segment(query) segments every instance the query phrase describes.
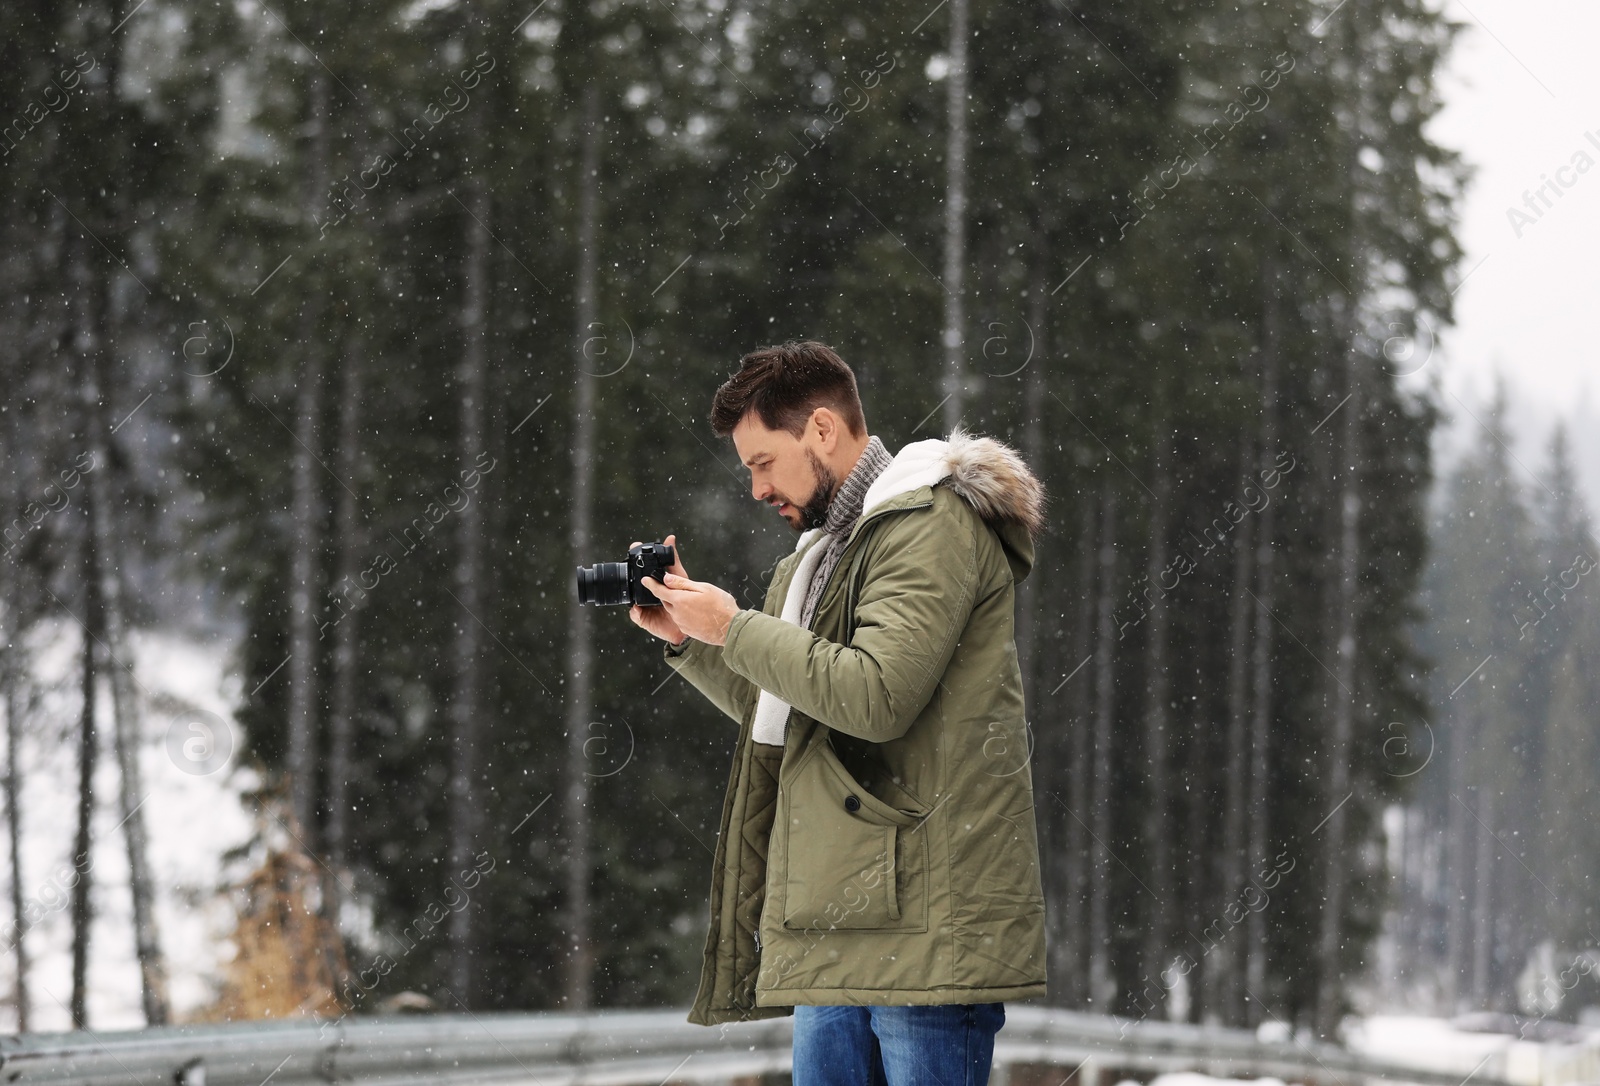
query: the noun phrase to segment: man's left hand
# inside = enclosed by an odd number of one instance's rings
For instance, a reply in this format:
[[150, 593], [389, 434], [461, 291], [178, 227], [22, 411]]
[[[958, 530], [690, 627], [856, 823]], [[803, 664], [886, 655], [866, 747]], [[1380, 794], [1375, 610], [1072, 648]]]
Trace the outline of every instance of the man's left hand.
[[671, 573], [665, 573], [666, 585], [647, 575], [639, 581], [661, 601], [669, 617], [685, 635], [711, 645], [720, 646], [725, 643], [726, 633], [735, 615], [741, 610], [735, 597], [713, 584], [694, 580]]

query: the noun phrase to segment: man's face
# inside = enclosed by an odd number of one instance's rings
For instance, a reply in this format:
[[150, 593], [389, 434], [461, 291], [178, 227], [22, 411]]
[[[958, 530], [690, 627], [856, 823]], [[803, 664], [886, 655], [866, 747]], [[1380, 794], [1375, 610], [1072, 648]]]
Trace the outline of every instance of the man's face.
[[818, 436], [814, 420], [799, 440], [783, 430], [768, 429], [754, 412], [748, 412], [730, 434], [742, 461], [751, 471], [752, 497], [775, 507], [797, 533], [823, 525], [839, 480], [812, 448]]

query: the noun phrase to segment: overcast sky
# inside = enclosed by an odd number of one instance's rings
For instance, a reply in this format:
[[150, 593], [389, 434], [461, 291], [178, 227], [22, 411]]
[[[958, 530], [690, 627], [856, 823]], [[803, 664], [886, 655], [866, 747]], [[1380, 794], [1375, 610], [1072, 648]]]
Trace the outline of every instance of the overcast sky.
[[[1457, 326], [1442, 332], [1435, 356], [1422, 375], [1439, 380], [1444, 405], [1454, 417], [1439, 441], [1446, 463], [1464, 443], [1488, 440], [1461, 404], [1481, 417], [1497, 371], [1506, 376], [1512, 401], [1515, 457], [1533, 474], [1545, 476], [1545, 442], [1555, 419], [1564, 418], [1572, 431], [1591, 513], [1600, 511], [1600, 356], [1595, 321], [1600, 284], [1600, 2], [1589, 0], [1444, 0], [1446, 15], [1464, 25], [1440, 88], [1447, 105], [1429, 131], [1437, 141], [1460, 152], [1477, 170], [1461, 209], [1460, 235], [1466, 252], [1456, 299]], [[1581, 151], [1594, 163], [1586, 174], [1572, 166]], [[1559, 194], [1545, 187], [1546, 209], [1536, 189], [1566, 182]], [[1511, 221], [1511, 208], [1528, 217]]]

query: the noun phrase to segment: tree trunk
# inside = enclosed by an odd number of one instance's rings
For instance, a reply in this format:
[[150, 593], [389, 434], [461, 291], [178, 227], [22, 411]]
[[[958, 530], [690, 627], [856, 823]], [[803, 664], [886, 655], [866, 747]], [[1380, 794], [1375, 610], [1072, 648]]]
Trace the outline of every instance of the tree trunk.
[[[1025, 704], [1039, 705], [1037, 653], [1040, 602], [1044, 597], [1042, 573], [1046, 563], [1036, 563], [1031, 576], [1017, 587], [1016, 643], [1021, 671], [1024, 678]], [[1025, 419], [1022, 442], [1024, 456], [1037, 473], [1042, 471], [1047, 452], [1042, 418], [1045, 407], [1044, 363], [1041, 357], [1037, 365], [1029, 362], [1025, 381], [1023, 410]], [[1048, 312], [1046, 304], [1047, 272], [1045, 264], [1048, 251], [1043, 240], [1044, 230], [1035, 222], [1035, 245], [1030, 272], [1029, 307], [1029, 324], [1032, 331], [1032, 350], [1036, 356], [1048, 353], [1047, 332]]]
[[[1187, 824], [1188, 855], [1181, 860], [1187, 893], [1182, 912], [1188, 931], [1174, 937], [1175, 950], [1187, 953], [1195, 963], [1190, 982], [1191, 999], [1188, 1022], [1220, 1022], [1216, 971], [1219, 960], [1207, 952], [1203, 934], [1211, 919], [1207, 914], [1219, 894], [1215, 894], [1211, 866], [1219, 859], [1223, 840], [1214, 815], [1220, 810], [1213, 770], [1213, 761], [1228, 756], [1227, 748], [1218, 742], [1212, 717], [1194, 700], [1187, 707], [1191, 715], [1186, 727], [1182, 719], [1174, 722], [1174, 735], [1187, 731], [1186, 749], [1179, 755], [1177, 780], [1184, 785], [1182, 816]], [[1187, 559], [1181, 547], [1173, 549]]]
[[[315, 742], [314, 731], [318, 627], [316, 601], [317, 559], [322, 546], [319, 447], [324, 352], [319, 340], [322, 292], [313, 286], [302, 299], [299, 344], [302, 360], [297, 388], [295, 438], [292, 448], [292, 521], [290, 545], [290, 598], [286, 764], [296, 831], [310, 848], [315, 840]], [[328, 88], [321, 65], [312, 65], [308, 74], [310, 147], [305, 198], [305, 221], [312, 221], [328, 188]]]
[[[148, 1025], [165, 1025], [168, 1017], [167, 981], [153, 906], [153, 889], [142, 805], [145, 799], [140, 763], [141, 733], [139, 705], [133, 688], [132, 659], [123, 604], [123, 571], [128, 563], [117, 542], [125, 538], [113, 525], [113, 486], [117, 468], [110, 455], [108, 406], [110, 398], [107, 357], [111, 349], [109, 329], [114, 277], [110, 269], [84, 266], [82, 274], [90, 288], [81, 293], [84, 309], [80, 347], [86, 356], [83, 369], [82, 400], [86, 444], [94, 469], [84, 474], [89, 543], [85, 572], [99, 594], [98, 625], [90, 618], [89, 633], [104, 646], [113, 713], [113, 747], [120, 774], [119, 804], [128, 857], [135, 949], [141, 972], [143, 1007]], [[113, 222], [104, 226], [112, 234], [121, 218], [117, 207]], [[73, 248], [81, 261], [84, 252], [82, 240]]]
[[[1343, 1005], [1341, 954], [1344, 901], [1348, 858], [1345, 853], [1347, 810], [1345, 803], [1350, 794], [1350, 751], [1355, 709], [1357, 576], [1360, 563], [1359, 527], [1363, 454], [1360, 430], [1363, 395], [1359, 341], [1361, 334], [1359, 297], [1367, 287], [1363, 277], [1356, 279], [1355, 294], [1348, 299], [1345, 371], [1347, 400], [1343, 403], [1337, 469], [1343, 473], [1339, 505], [1339, 570], [1337, 586], [1336, 683], [1326, 686], [1334, 708], [1328, 747], [1327, 788], [1324, 797], [1330, 812], [1322, 829], [1323, 889], [1318, 944], [1318, 976], [1315, 1027], [1324, 1040], [1334, 1041]], [[1352, 251], [1362, 252], [1363, 223], [1358, 203], [1365, 171], [1355, 151], [1363, 144], [1368, 112], [1364, 64], [1353, 66], [1354, 92], [1353, 128], [1346, 174], [1349, 179], [1348, 238]], [[1350, 56], [1360, 56], [1360, 36], [1367, 17], [1365, 0], [1356, 0], [1339, 30]]]
[[[585, 745], [592, 706], [592, 626], [589, 613], [572, 592], [569, 597], [569, 647], [566, 725], [567, 751], [567, 781], [564, 816], [568, 832], [565, 1001], [568, 1011], [591, 1007], [593, 963], [590, 932], [591, 834]], [[589, 555], [592, 509], [592, 466], [595, 437], [595, 379], [583, 349], [597, 320], [599, 183], [601, 137], [600, 88], [593, 82], [585, 89], [582, 108], [584, 124], [579, 188], [578, 259], [576, 290], [574, 360], [577, 368], [572, 446], [572, 523], [570, 543], [578, 564], [594, 560]]]
[[1475, 820], [1476, 854], [1474, 865], [1474, 889], [1471, 920], [1472, 940], [1471, 998], [1475, 1009], [1489, 1009], [1490, 969], [1493, 953], [1494, 857], [1493, 835], [1490, 828], [1495, 815], [1496, 788], [1489, 786], [1478, 790], [1478, 802], [1481, 807]]
[[1379, 990], [1379, 996], [1398, 1005], [1413, 970], [1414, 961], [1409, 941], [1411, 937], [1410, 922], [1412, 903], [1412, 888], [1417, 858], [1411, 848], [1413, 814], [1409, 806], [1398, 807], [1399, 826], [1393, 837], [1398, 854], [1388, 876], [1385, 892], [1394, 904], [1387, 919], [1394, 948], [1391, 968], [1380, 972], [1385, 981]]
[[[1060, 895], [1066, 888], [1060, 874], [1065, 856], [1062, 813], [1057, 803], [1036, 806], [1046, 892], [1051, 903], [1048, 912], [1050, 953], [1046, 964], [1051, 986], [1059, 999], [1064, 976], [1062, 951], [1067, 935], [1060, 923], [1063, 913]], [[1024, 701], [1036, 719], [1043, 702], [1039, 689], [1039, 640], [1043, 625], [1040, 614], [1048, 598], [1047, 563], [1037, 562], [1031, 575], [1017, 587], [1015, 638], [1024, 688]], [[1023, 456], [1041, 474], [1047, 453], [1042, 419], [1045, 394], [1042, 359], [1037, 366], [1029, 362], [1024, 391]], [[1055, 789], [1065, 763], [1063, 745], [1055, 729], [1031, 727], [1032, 756], [1031, 771], [1034, 789]], [[1046, 248], [1036, 219], [1035, 239], [1039, 239], [1030, 269], [1029, 322], [1033, 332], [1033, 349], [1036, 354], [1046, 352]]]
[[1333, 1041], [1342, 1008], [1341, 962], [1342, 922], [1347, 858], [1345, 854], [1346, 799], [1350, 788], [1350, 745], [1353, 728], [1356, 649], [1356, 599], [1359, 550], [1360, 475], [1362, 458], [1359, 422], [1363, 403], [1358, 357], [1352, 342], [1346, 365], [1349, 400], [1344, 405], [1339, 466], [1344, 475], [1340, 504], [1340, 547], [1335, 674], [1338, 682], [1328, 688], [1334, 703], [1333, 729], [1329, 740], [1327, 788], [1323, 798], [1330, 813], [1322, 830], [1324, 863], [1323, 897], [1318, 950], [1320, 974], [1316, 1007], [1317, 1030], [1324, 1040]]
[[1091, 776], [1093, 748], [1090, 695], [1092, 675], [1071, 674], [1086, 663], [1091, 651], [1097, 602], [1094, 591], [1097, 562], [1095, 501], [1081, 501], [1082, 514], [1074, 581], [1077, 591], [1072, 656], [1067, 680], [1072, 684], [1068, 694], [1070, 729], [1070, 811], [1077, 813], [1067, 821], [1067, 853], [1064, 919], [1066, 928], [1060, 969], [1069, 977], [1064, 994], [1068, 1006], [1084, 1006], [1089, 996], [1084, 967], [1087, 960], [1088, 937], [1085, 916], [1092, 861], [1085, 819], [1092, 817]]
[[[1143, 834], [1148, 861], [1149, 889], [1155, 900], [1150, 903], [1142, 948], [1141, 989], [1160, 1001], [1167, 990], [1160, 980], [1171, 945], [1173, 884], [1169, 848], [1167, 748], [1171, 683], [1166, 660], [1170, 613], [1160, 582], [1168, 561], [1168, 536], [1172, 485], [1170, 461], [1171, 428], [1169, 399], [1164, 380], [1159, 380], [1155, 395], [1157, 399], [1153, 454], [1154, 492], [1149, 523], [1149, 545], [1143, 592], [1152, 612], [1147, 636], [1145, 725], [1146, 789]], [[1201, 827], [1194, 825], [1187, 836], [1193, 848], [1199, 845], [1194, 836]]]
[[[334, 632], [328, 741], [326, 846], [333, 875], [325, 880], [324, 913], [338, 922], [344, 891], [341, 881], [347, 882], [350, 847], [349, 811], [350, 803], [349, 783], [357, 686], [357, 655], [362, 612], [358, 601], [365, 595], [357, 580], [365, 535], [360, 522], [362, 514], [356, 497], [342, 485], [336, 492], [337, 565], [334, 581], [338, 613]], [[342, 370], [338, 422], [338, 475], [347, 485], [354, 486], [360, 467], [362, 388], [365, 343], [360, 331], [349, 336]]]
[[[1269, 502], [1261, 509], [1255, 561], [1258, 589], [1254, 620], [1255, 630], [1252, 661], [1251, 746], [1248, 855], [1251, 863], [1262, 864], [1268, 859], [1272, 693], [1274, 568], [1274, 525], [1277, 502]], [[1270, 258], [1263, 276], [1262, 407], [1259, 462], [1263, 469], [1271, 469], [1276, 441], [1278, 275]], [[1268, 997], [1265, 988], [1268, 950], [1264, 910], [1251, 909], [1246, 922], [1246, 979], [1249, 1012], [1246, 1024], [1257, 1026], [1265, 1009], [1260, 1001]]]
[[133, 904], [135, 950], [140, 965], [143, 1008], [148, 1026], [167, 1025], [169, 1010], [167, 978], [153, 902], [154, 890], [143, 809], [148, 794], [143, 787], [140, 760], [142, 741], [141, 715], [132, 673], [133, 659], [121, 602], [121, 563], [114, 560], [116, 534], [111, 524], [110, 477], [112, 464], [106, 470], [89, 473], [88, 488], [96, 493], [91, 517], [97, 538], [104, 623], [103, 637], [110, 657], [107, 666], [114, 718], [114, 749], [120, 772], [119, 804], [128, 857], [130, 890]]
[[947, 435], [961, 420], [967, 381], [964, 362], [964, 294], [966, 197], [968, 0], [950, 0], [949, 70], [947, 76], [947, 124], [944, 271], [944, 323], [942, 339], [946, 369], [944, 415], [944, 430]]
[[[102, 625], [99, 587], [94, 572], [97, 564], [93, 534], [85, 530], [83, 542], [82, 569], [84, 582], [83, 631], [81, 654], [81, 679], [82, 701], [79, 730], [77, 824], [72, 865], [77, 875], [73, 888], [73, 945], [71, 1015], [74, 1029], [88, 1029], [87, 1002], [87, 972], [93, 916], [91, 890], [93, 875], [92, 844], [92, 822], [95, 804], [93, 781], [98, 759], [99, 739], [96, 725], [97, 673], [96, 647], [92, 630]], [[86, 492], [83, 499], [86, 506], [92, 505], [93, 495]], [[95, 466], [95, 470], [104, 470], [104, 464]]]
[[[1213, 909], [1204, 923], [1225, 919], [1226, 907], [1242, 889], [1247, 865], [1247, 791], [1250, 769], [1248, 730], [1248, 678], [1251, 647], [1250, 588], [1253, 570], [1253, 518], [1246, 517], [1234, 540], [1234, 559], [1231, 577], [1229, 652], [1227, 686], [1227, 759], [1222, 827], [1222, 846], [1218, 856], [1218, 882]], [[1206, 946], [1207, 961], [1204, 978], [1207, 988], [1206, 1002], [1220, 1021], [1232, 1025], [1243, 1022], [1244, 997], [1240, 947], [1230, 930], [1213, 945]], [[1239, 462], [1246, 469], [1254, 462], [1253, 443], [1247, 435], [1241, 435]]]
[[[451, 871], [471, 870], [480, 830], [479, 817], [481, 800], [473, 792], [479, 782], [482, 735], [480, 703], [481, 673], [478, 617], [483, 612], [481, 591], [483, 540], [481, 500], [469, 500], [457, 516], [456, 590], [461, 608], [455, 631], [456, 687], [452, 707], [451, 836]], [[460, 455], [463, 466], [478, 464], [485, 449], [485, 347], [487, 324], [489, 223], [492, 210], [489, 188], [480, 163], [477, 171], [463, 180], [467, 210], [462, 315], [463, 351], [458, 373], [461, 418]], [[461, 1001], [470, 1005], [475, 994], [473, 908], [463, 908], [450, 914], [451, 983]]]
[[1473, 775], [1470, 763], [1478, 738], [1472, 710], [1458, 710], [1450, 721], [1446, 751], [1450, 784], [1447, 818], [1447, 912], [1446, 941], [1447, 966], [1444, 972], [1447, 1005], [1452, 1014], [1467, 1010], [1465, 997], [1471, 952], [1469, 913], [1473, 881], [1470, 814], [1465, 804], [1471, 794], [1467, 786]]
[[[6, 725], [7, 772], [4, 780], [13, 920], [12, 950], [15, 974], [13, 996], [17, 1011], [17, 1033], [29, 1033], [31, 1004], [29, 984], [31, 970], [26, 937], [29, 925], [25, 910], [20, 796], [23, 776], [20, 753], [24, 711], [24, 687], [27, 681], [27, 663], [24, 657], [20, 574], [17, 556], [0, 555], [0, 631], [5, 643], [0, 669]], [[12, 466], [0, 523], [9, 525], [20, 512], [24, 502], [21, 470], [17, 467], [22, 447], [20, 411], [15, 405], [6, 414], [6, 458]]]
[[[22, 834], [20, 797], [22, 772], [20, 754], [23, 708], [20, 687], [22, 677], [18, 660], [20, 632], [16, 626], [16, 611], [12, 609], [16, 596], [7, 585], [6, 604], [9, 638], [4, 666], [7, 766], [5, 785], [5, 801], [10, 859], [11, 899], [14, 923], [12, 948], [15, 973], [13, 995], [17, 1011], [17, 1033], [28, 1033], [31, 1003], [28, 985], [31, 970], [26, 943], [28, 926], [23, 893], [24, 877], [21, 855]], [[14, 572], [7, 580], [15, 580]]]
[[1116, 573], [1116, 493], [1109, 483], [1102, 483], [1102, 519], [1100, 540], [1095, 669], [1096, 706], [1094, 720], [1093, 761], [1094, 768], [1092, 821], [1094, 841], [1090, 892], [1089, 945], [1090, 1000], [1096, 1013], [1112, 1013], [1117, 986], [1111, 970], [1109, 909], [1112, 890], [1110, 885], [1111, 807], [1111, 750], [1114, 719], [1114, 606]]

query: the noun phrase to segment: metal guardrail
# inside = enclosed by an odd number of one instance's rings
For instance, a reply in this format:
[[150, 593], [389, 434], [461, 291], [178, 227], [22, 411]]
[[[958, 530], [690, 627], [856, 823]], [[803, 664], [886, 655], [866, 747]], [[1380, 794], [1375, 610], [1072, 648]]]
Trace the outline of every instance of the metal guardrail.
[[[1317, 1086], [1365, 1086], [1377, 1082], [1413, 1084], [1417, 1086], [1464, 1086], [1463, 1078], [1470, 1078], [1473, 1086], [1508, 1086], [1502, 1053], [1483, 1062], [1474, 1074], [1385, 1062], [1334, 1044], [1296, 1040], [1263, 1041], [1252, 1031], [1152, 1021], [1141, 1021], [1029, 1006], [1006, 1007], [1007, 1022], [996, 1038], [994, 1086], [1009, 1086], [1010, 1072], [1022, 1065], [1044, 1065], [1076, 1070], [1076, 1086], [1109, 1086], [1127, 1076], [1146, 1081], [1159, 1073], [1191, 1071], [1221, 1078], [1241, 1079], [1274, 1078]], [[1049, 1077], [1047, 1086], [1058, 1086], [1062, 1077]]]
[[[372, 1086], [577, 1086], [660, 1086], [665, 1083], [721, 1083], [789, 1072], [793, 1018], [785, 1017], [708, 1029], [687, 1023], [684, 1010], [567, 1014], [487, 1013], [347, 1019], [341, 1022], [204, 1024], [121, 1032], [81, 1032], [0, 1036], [0, 1083], [115, 1086], [306, 1086], [338, 1082]], [[1316, 1086], [1365, 1086], [1377, 1080], [1432, 1086], [1462, 1086], [1459, 1073], [1385, 1065], [1334, 1045], [1261, 1041], [1246, 1031], [1128, 1020], [1012, 1004], [996, 1044], [994, 1086], [1024, 1086], [1032, 1068], [1059, 1068], [1049, 1086], [1077, 1071], [1077, 1086], [1109, 1086], [1123, 1076], [1148, 1077], [1164, 1071], [1196, 1071], [1229, 1078], [1273, 1077]], [[1473, 1086], [1507, 1086], [1502, 1074], [1486, 1064], [1472, 1078]]]

